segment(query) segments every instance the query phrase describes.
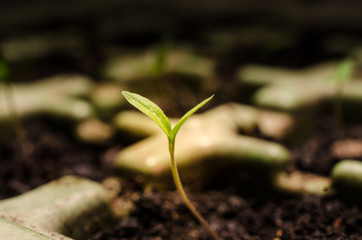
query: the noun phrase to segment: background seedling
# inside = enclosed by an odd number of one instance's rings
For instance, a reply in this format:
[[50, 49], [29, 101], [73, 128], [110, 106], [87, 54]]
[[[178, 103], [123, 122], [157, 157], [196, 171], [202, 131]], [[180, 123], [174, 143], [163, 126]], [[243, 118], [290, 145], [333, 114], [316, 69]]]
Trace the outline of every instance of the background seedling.
[[140, 95], [124, 91], [122, 93], [126, 100], [135, 107], [155, 121], [167, 136], [168, 140], [169, 150], [171, 162], [171, 169], [175, 185], [181, 197], [186, 205], [193, 214], [198, 220], [207, 230], [214, 239], [218, 239], [217, 235], [211, 228], [207, 222], [196, 209], [191, 202], [187, 196], [183, 188], [179, 175], [174, 155], [175, 147], [175, 139], [178, 132], [181, 127], [188, 118], [200, 108], [208, 102], [214, 97], [212, 96], [208, 98], [193, 108], [185, 114], [173, 128], [172, 128], [169, 120], [162, 110], [154, 103], [148, 99]]
[[335, 84], [336, 90], [334, 97], [334, 111], [333, 109], [335, 122], [340, 129], [343, 125], [342, 114], [343, 116], [342, 99], [342, 95], [344, 84], [349, 80], [350, 80], [353, 74], [355, 66], [356, 65], [354, 60], [350, 58], [349, 58], [342, 60], [337, 67], [336, 72], [332, 79]]
[[[26, 137], [26, 133], [21, 121], [20, 117], [19, 117], [13, 93], [12, 85], [9, 78], [9, 70], [7, 65], [4, 59], [0, 57], [0, 85], [3, 84], [3, 91], [5, 100], [9, 114], [9, 118], [13, 125], [18, 144], [19, 144], [20, 153], [23, 159], [25, 164], [29, 164], [30, 162], [29, 151], [27, 147]], [[19, 163], [19, 165], [21, 164], [23, 163]]]
[[15, 132], [19, 142], [21, 143], [24, 142], [25, 138], [25, 132], [20, 120], [17, 114], [16, 106], [12, 92], [12, 89], [10, 81], [8, 76], [9, 74], [9, 70], [7, 65], [4, 60], [0, 56], [0, 83], [2, 83], [4, 88], [4, 91], [3, 91], [5, 99], [8, 109], [10, 117], [11, 120], [14, 125]]
[[169, 37], [165, 36], [161, 39], [161, 40], [157, 47], [156, 55], [155, 58], [155, 62], [152, 71], [155, 75], [160, 75], [164, 73], [166, 68], [167, 60], [168, 53], [170, 52], [171, 44]]

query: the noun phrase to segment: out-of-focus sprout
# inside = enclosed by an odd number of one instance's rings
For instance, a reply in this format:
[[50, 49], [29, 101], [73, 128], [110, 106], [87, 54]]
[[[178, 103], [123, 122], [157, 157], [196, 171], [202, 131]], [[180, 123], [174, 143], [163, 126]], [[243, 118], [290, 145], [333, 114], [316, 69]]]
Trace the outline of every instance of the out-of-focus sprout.
[[160, 40], [160, 41], [157, 47], [156, 53], [155, 60], [152, 70], [151, 70], [153, 74], [158, 75], [164, 74], [166, 66], [167, 62], [167, 57], [170, 51], [171, 45], [171, 41], [169, 37], [165, 36]]
[[5, 101], [7, 105], [9, 114], [11, 119], [14, 126], [15, 133], [20, 143], [24, 142], [25, 138], [25, 131], [23, 127], [20, 119], [18, 115], [12, 89], [12, 86], [9, 77], [9, 70], [8, 66], [3, 58], [0, 57], [0, 84], [3, 85], [3, 92], [5, 97]]
[[333, 76], [331, 80], [335, 83], [336, 91], [334, 97], [334, 111], [333, 109], [335, 122], [339, 128], [343, 127], [343, 121], [342, 117], [343, 113], [342, 100], [342, 94], [345, 83], [350, 80], [354, 72], [356, 64], [354, 60], [351, 58], [346, 58], [339, 63], [337, 67], [335, 75]]

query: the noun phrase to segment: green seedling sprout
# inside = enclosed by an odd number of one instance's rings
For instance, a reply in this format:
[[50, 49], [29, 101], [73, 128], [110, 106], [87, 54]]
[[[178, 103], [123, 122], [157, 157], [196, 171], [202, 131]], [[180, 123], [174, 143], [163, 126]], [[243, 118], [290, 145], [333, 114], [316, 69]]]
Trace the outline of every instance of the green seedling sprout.
[[25, 132], [20, 120], [17, 114], [16, 107], [12, 91], [12, 87], [8, 76], [9, 74], [9, 70], [7, 65], [4, 60], [0, 57], [0, 83], [3, 83], [4, 87], [4, 91], [5, 99], [8, 109], [10, 117], [14, 125], [16, 137], [17, 137], [19, 142], [23, 143], [25, 139]]
[[353, 74], [356, 65], [354, 60], [350, 58], [348, 58], [343, 60], [338, 64], [335, 75], [332, 78], [332, 80], [335, 84], [336, 88], [336, 92], [334, 98], [334, 116], [337, 126], [342, 127], [343, 123], [342, 118], [343, 113], [342, 104], [342, 96], [344, 84], [349, 80], [350, 80]]
[[152, 73], [156, 75], [160, 75], [164, 73], [165, 71], [167, 59], [168, 54], [169, 54], [171, 46], [171, 41], [169, 37], [168, 36], [164, 36], [161, 40], [157, 47], [155, 59], [155, 62], [152, 69]]
[[162, 110], [154, 103], [148, 99], [140, 95], [126, 91], [123, 91], [122, 93], [126, 100], [135, 107], [149, 117], [158, 124], [158, 125], [167, 136], [168, 140], [169, 150], [171, 162], [171, 169], [175, 185], [181, 197], [186, 205], [192, 213], [205, 228], [209, 232], [213, 239], [217, 240], [218, 238], [215, 232], [211, 228], [207, 222], [196, 209], [187, 196], [183, 188], [179, 175], [174, 155], [175, 147], [175, 139], [178, 132], [181, 127], [188, 118], [200, 108], [212, 99], [213, 95], [206, 99], [190, 110], [182, 117], [176, 125], [172, 128], [169, 120]]

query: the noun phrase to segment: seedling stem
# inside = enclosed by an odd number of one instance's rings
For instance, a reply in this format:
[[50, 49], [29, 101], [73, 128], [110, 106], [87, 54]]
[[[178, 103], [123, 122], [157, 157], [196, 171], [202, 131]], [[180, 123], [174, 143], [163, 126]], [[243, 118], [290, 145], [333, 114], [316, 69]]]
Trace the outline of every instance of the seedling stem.
[[353, 74], [355, 67], [355, 62], [352, 58], [348, 58], [341, 61], [338, 66], [335, 74], [333, 78], [334, 83], [335, 81], [336, 87], [336, 91], [334, 101], [334, 118], [336, 123], [338, 127], [343, 128], [343, 122], [342, 118], [343, 113], [342, 100], [342, 96], [344, 85], [346, 82], [350, 80]]
[[25, 132], [17, 113], [16, 109], [16, 105], [14, 99], [12, 86], [9, 79], [8, 78], [8, 73], [9, 71], [5, 61], [0, 58], [0, 81], [4, 82], [4, 91], [5, 101], [7, 105], [10, 117], [14, 125], [14, 128], [16, 136], [21, 144], [24, 143], [25, 139]]

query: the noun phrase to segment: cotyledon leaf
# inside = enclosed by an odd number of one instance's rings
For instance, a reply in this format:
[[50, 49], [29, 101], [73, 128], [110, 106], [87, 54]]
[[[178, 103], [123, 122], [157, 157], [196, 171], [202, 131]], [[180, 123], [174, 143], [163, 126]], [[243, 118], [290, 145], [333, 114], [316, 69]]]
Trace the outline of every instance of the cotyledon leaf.
[[353, 73], [355, 66], [355, 62], [351, 59], [348, 58], [342, 61], [341, 61], [337, 68], [335, 79], [337, 83], [343, 83], [349, 80], [353, 74]]
[[149, 117], [158, 124], [163, 131], [168, 135], [166, 136], [170, 136], [171, 130], [171, 125], [168, 118], [167, 117], [161, 109], [154, 103], [148, 99], [138, 94], [129, 92], [127, 91], [122, 91], [122, 94], [128, 102]]
[[5, 83], [6, 81], [6, 79], [8, 75], [8, 71], [9, 71], [7, 66], [4, 60], [0, 58], [0, 82], [4, 81]]
[[190, 110], [184, 115], [174, 127], [171, 131], [170, 135], [169, 136], [170, 140], [173, 141], [175, 140], [175, 137], [180, 128], [187, 119], [200, 108], [212, 99], [214, 95], [212, 95], [212, 96], [206, 99]]

